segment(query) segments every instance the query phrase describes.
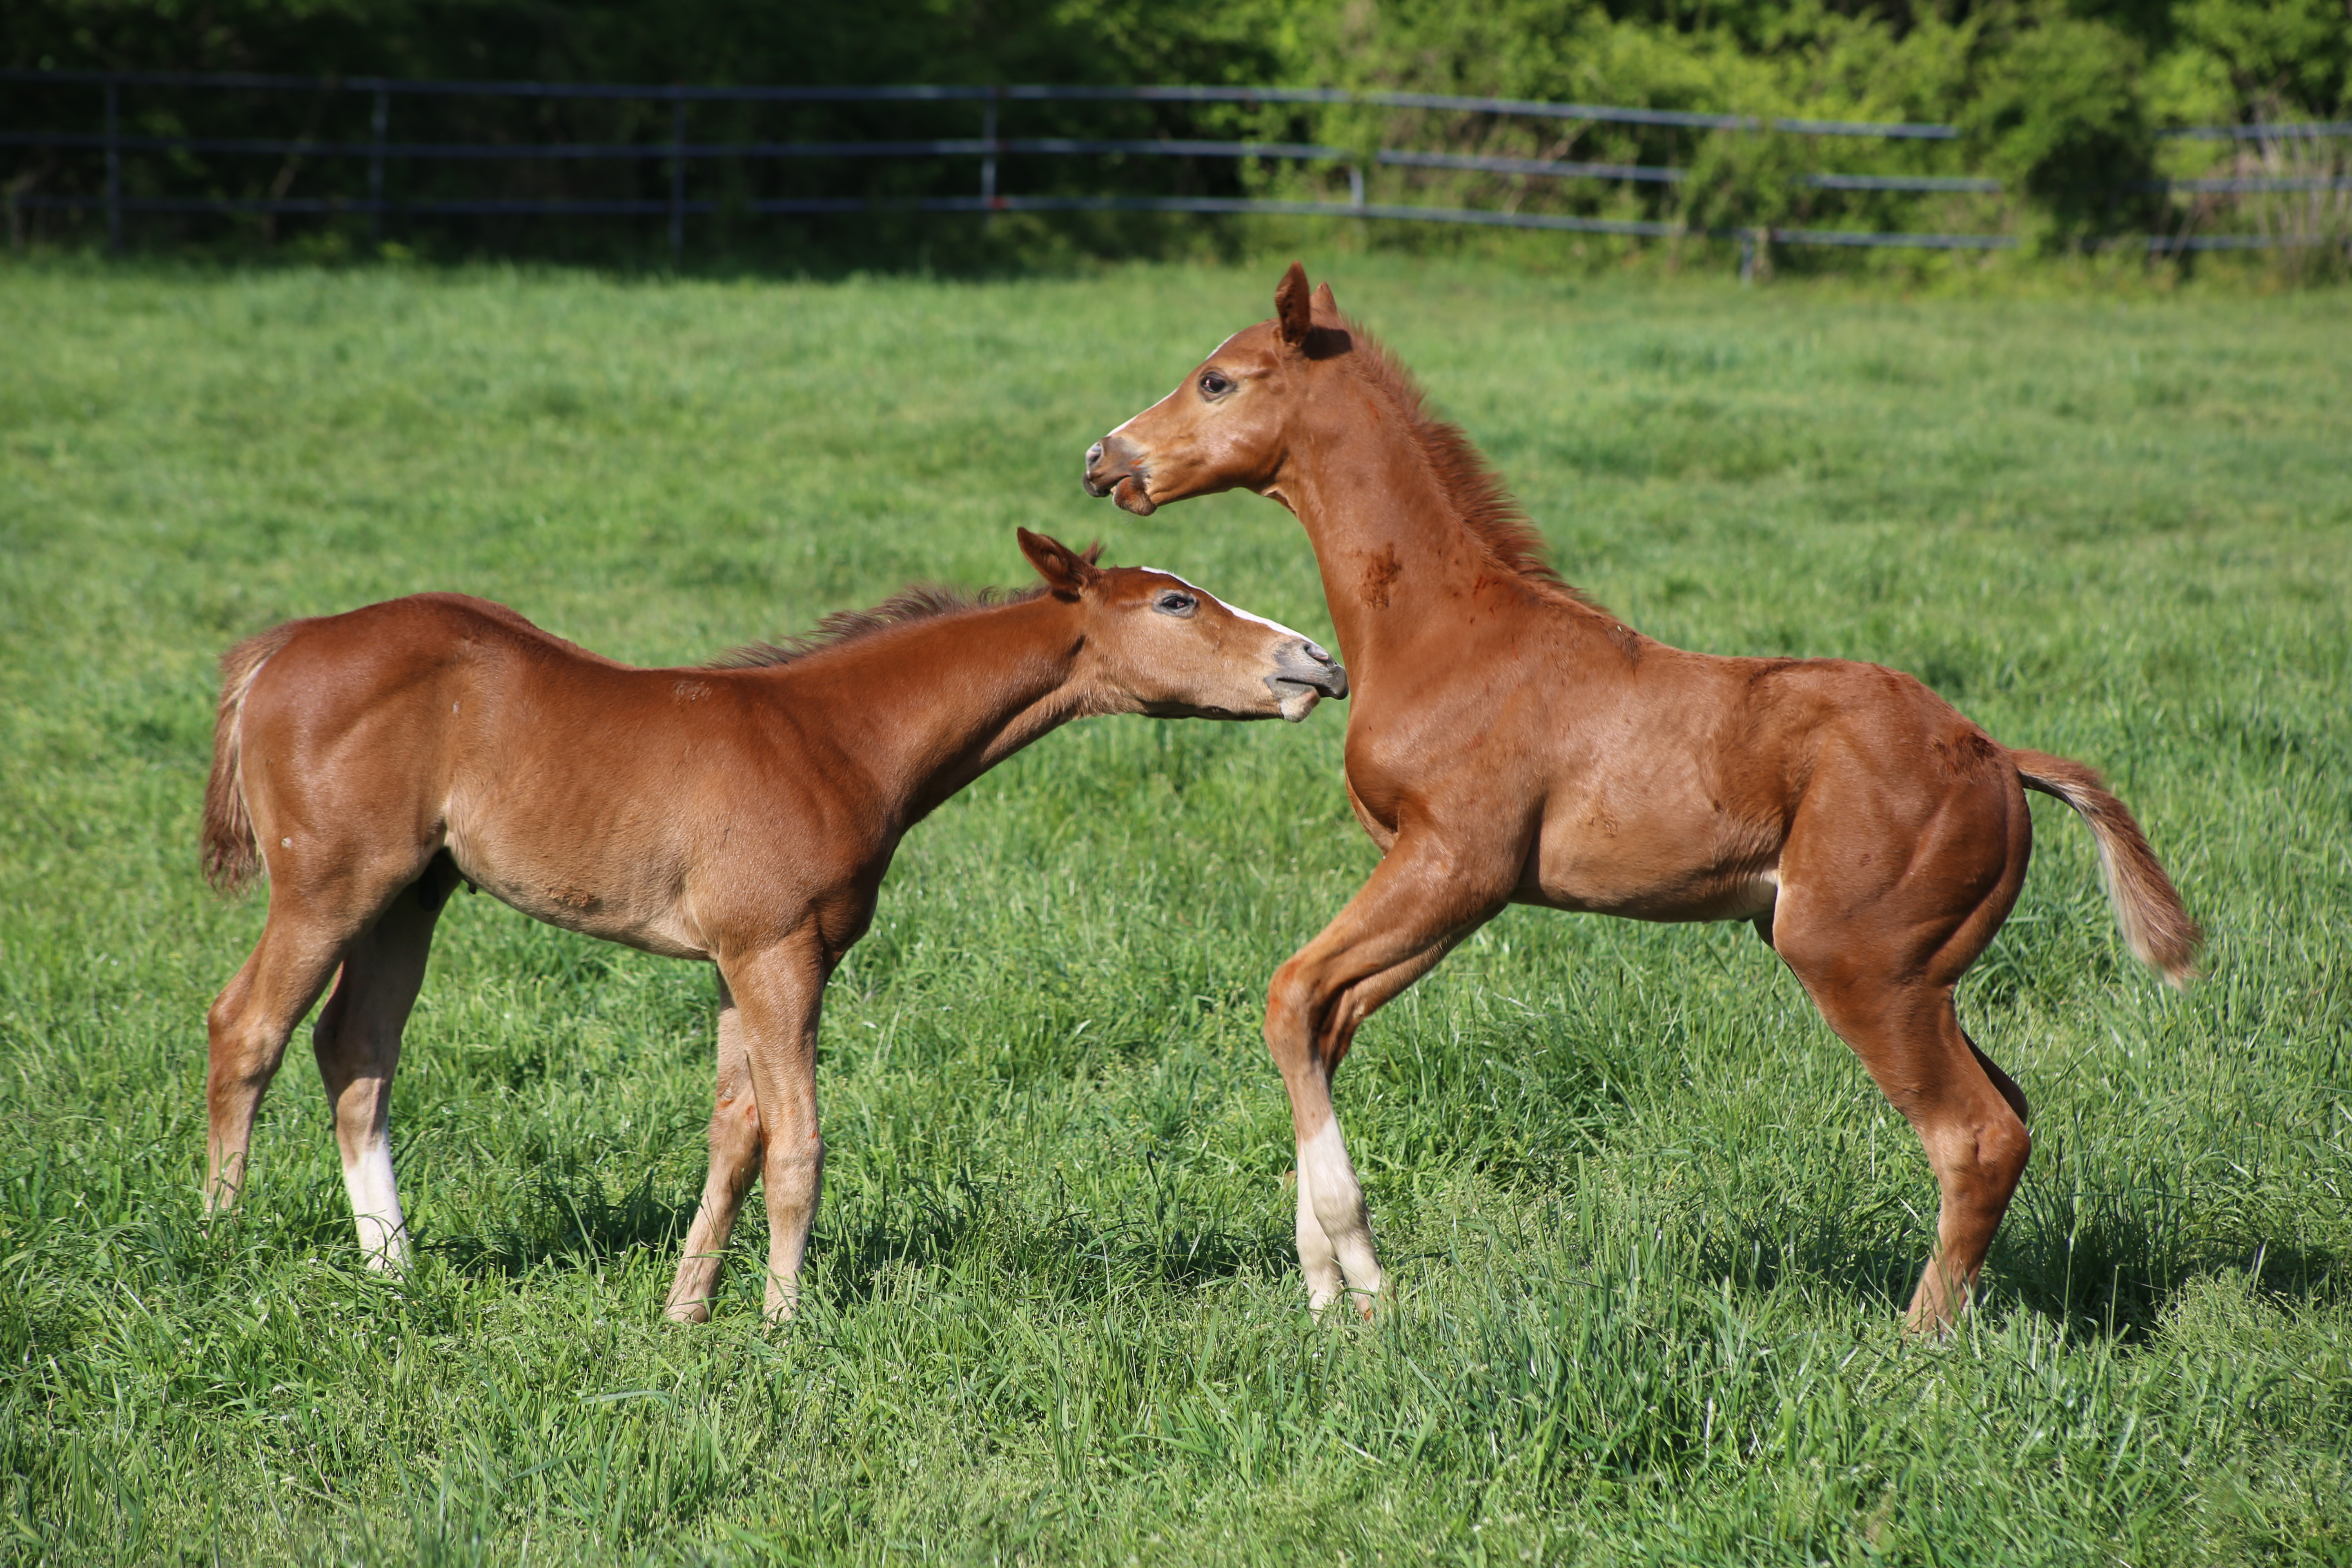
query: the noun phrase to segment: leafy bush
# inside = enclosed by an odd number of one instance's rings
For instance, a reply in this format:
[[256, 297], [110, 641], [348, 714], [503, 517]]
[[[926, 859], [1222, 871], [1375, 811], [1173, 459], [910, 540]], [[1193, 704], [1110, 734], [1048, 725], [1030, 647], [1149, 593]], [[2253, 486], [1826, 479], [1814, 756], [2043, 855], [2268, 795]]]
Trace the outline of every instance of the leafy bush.
[[[2352, 78], [2352, 35], [2339, 0], [1207, 0], [1177, 7], [1130, 0], [1066, 0], [1051, 7], [924, 0], [808, 0], [784, 8], [737, 0], [687, 0], [659, 8], [612, 0], [27, 0], [0, 9], [0, 65], [606, 81], [1320, 84], [1802, 118], [1933, 120], [1964, 127], [1960, 142], [1833, 140], [1354, 106], [1019, 104], [999, 121], [1005, 135], [1250, 137], [1684, 168], [1680, 184], [1371, 166], [1372, 196], [1732, 226], [1774, 224], [2021, 230], [2053, 246], [2168, 220], [2154, 180], [2246, 170], [2244, 148], [2157, 140], [2157, 128], [2222, 119], [2340, 118]], [[421, 139], [659, 142], [671, 133], [667, 105], [604, 100], [495, 101], [400, 100], [395, 133]], [[974, 135], [978, 104], [697, 105], [696, 137], [751, 141]], [[696, 166], [702, 196], [971, 195], [970, 160]], [[233, 101], [142, 88], [125, 107], [133, 131], [259, 136], [366, 134], [360, 94], [292, 108], [284, 93]], [[399, 195], [657, 197], [667, 188], [660, 163], [648, 161], [403, 170]], [[1331, 165], [1150, 158], [1118, 165], [1118, 188], [1138, 194], [1335, 195], [1342, 174]], [[1055, 236], [1081, 250], [1151, 251], [1194, 232], [1119, 214], [1001, 222], [997, 248]], [[1792, 177], [1809, 173], [1999, 175], [2003, 199], [1809, 189]], [[125, 176], [251, 197], [273, 189], [268, 161], [247, 156], [166, 169], [132, 159]], [[89, 88], [12, 87], [0, 118], [13, 126], [89, 127], [95, 113]], [[1005, 163], [1003, 187], [1034, 193], [1102, 189], [1100, 163], [1035, 156]], [[0, 178], [14, 190], [89, 187], [94, 158], [31, 147]], [[923, 219], [861, 220], [858, 231], [898, 256], [929, 244]], [[314, 194], [352, 173], [314, 163], [299, 176]], [[2219, 208], [2174, 204], [2169, 216], [2192, 227]]]

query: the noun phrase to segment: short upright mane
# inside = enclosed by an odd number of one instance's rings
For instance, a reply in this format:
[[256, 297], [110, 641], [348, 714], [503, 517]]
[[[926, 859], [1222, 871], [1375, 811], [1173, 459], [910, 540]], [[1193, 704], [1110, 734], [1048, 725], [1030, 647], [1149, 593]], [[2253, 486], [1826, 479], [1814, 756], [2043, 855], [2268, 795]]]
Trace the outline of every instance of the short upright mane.
[[701, 667], [715, 669], [739, 669], [779, 666], [908, 624], [1037, 598], [1045, 591], [1041, 584], [1017, 590], [991, 588], [971, 594], [936, 585], [913, 585], [866, 611], [838, 611], [824, 616], [812, 633], [778, 642], [759, 642], [738, 647]]
[[1543, 537], [1463, 428], [1433, 414], [1418, 381], [1385, 345], [1351, 319], [1346, 328], [1358, 351], [1349, 356], [1352, 366], [1392, 402], [1461, 522], [1498, 564], [1514, 573], [1590, 605], [1591, 601], [1562, 579], [1548, 559]]

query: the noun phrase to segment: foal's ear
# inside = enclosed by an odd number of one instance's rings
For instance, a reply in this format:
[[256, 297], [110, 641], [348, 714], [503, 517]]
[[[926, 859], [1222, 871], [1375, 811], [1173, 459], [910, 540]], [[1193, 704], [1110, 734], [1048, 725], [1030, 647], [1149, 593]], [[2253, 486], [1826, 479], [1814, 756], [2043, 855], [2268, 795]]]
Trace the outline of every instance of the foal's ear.
[[1302, 264], [1294, 260], [1277, 286], [1275, 298], [1280, 334], [1285, 342], [1295, 347], [1304, 345], [1312, 328], [1313, 316], [1309, 288]]
[[1099, 574], [1092, 559], [1099, 553], [1100, 545], [1092, 546], [1086, 553], [1075, 552], [1053, 538], [1018, 527], [1017, 535], [1024, 553], [1055, 596], [1075, 600], [1087, 583]]
[[1330, 286], [1328, 281], [1315, 287], [1310, 302], [1310, 316], [1328, 325], [1339, 325], [1340, 318]]

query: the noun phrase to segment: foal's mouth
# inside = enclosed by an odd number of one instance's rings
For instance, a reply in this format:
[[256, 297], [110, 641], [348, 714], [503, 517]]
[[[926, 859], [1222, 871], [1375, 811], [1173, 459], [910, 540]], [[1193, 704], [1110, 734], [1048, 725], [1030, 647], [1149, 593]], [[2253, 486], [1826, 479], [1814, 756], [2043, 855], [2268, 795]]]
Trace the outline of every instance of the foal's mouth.
[[1119, 508], [1139, 517], [1150, 515], [1158, 507], [1148, 493], [1150, 476], [1148, 467], [1138, 459], [1131, 447], [1116, 435], [1096, 444], [1088, 452], [1082, 482], [1088, 495], [1097, 499], [1109, 495]]
[[1157, 510], [1157, 504], [1148, 494], [1148, 474], [1129, 474], [1119, 479], [1110, 491], [1115, 505], [1136, 516], [1149, 516]]
[[1304, 657], [1285, 658], [1280, 673], [1267, 677], [1265, 683], [1276, 698], [1282, 719], [1295, 723], [1304, 721], [1321, 699], [1344, 700], [1349, 694], [1348, 672], [1318, 647], [1308, 642], [1301, 651]]

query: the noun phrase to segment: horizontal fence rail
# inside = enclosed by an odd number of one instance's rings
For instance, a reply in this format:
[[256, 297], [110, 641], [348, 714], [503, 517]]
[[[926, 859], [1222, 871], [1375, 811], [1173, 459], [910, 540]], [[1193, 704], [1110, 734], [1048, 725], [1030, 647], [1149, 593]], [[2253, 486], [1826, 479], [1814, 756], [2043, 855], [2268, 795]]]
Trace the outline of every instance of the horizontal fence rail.
[[[1958, 141], [1957, 126], [1804, 119], [1397, 91], [1207, 86], [1110, 87], [1043, 85], [745, 86], [433, 80], [388, 78], [5, 69], [0, 81], [102, 89], [104, 130], [0, 129], [0, 147], [103, 154], [104, 191], [47, 194], [22, 174], [5, 187], [13, 226], [16, 210], [104, 211], [111, 246], [120, 247], [124, 214], [365, 215], [380, 226], [387, 215], [667, 217], [672, 250], [682, 247], [685, 219], [729, 214], [812, 216], [897, 212], [950, 214], [1120, 212], [1313, 216], [1654, 237], [1699, 236], [1739, 241], [1745, 277], [1760, 245], [1968, 251], [2015, 249], [2016, 236], [1785, 226], [1705, 227], [1670, 221], [1368, 200], [1365, 166], [1648, 186], [1684, 184], [1694, 171], [1672, 164], [1523, 157], [1286, 141], [1191, 137], [1005, 136], [996, 133], [999, 107], [1017, 103], [1113, 103], [1291, 106], [1350, 105], [1639, 127], [1920, 142]], [[999, 160], [1092, 156], [1335, 164], [1348, 174], [1349, 201], [1203, 195], [1010, 194], [998, 190]], [[395, 96], [631, 102], [671, 105], [667, 139], [529, 142], [390, 139], [390, 102]], [[125, 88], [368, 95], [373, 104], [369, 139], [125, 132], [121, 103]], [[694, 104], [981, 105], [985, 118], [979, 137], [688, 141], [688, 107]], [[688, 196], [686, 172], [695, 164], [978, 159], [980, 189], [973, 195]], [[667, 163], [667, 194], [611, 198], [385, 195], [388, 167], [443, 163]], [[124, 154], [279, 158], [282, 169], [268, 195], [131, 194], [123, 186]], [[1794, 188], [1827, 192], [2002, 195], [2002, 181], [1973, 175], [1804, 172], [1786, 177]], [[2197, 195], [2311, 195], [2352, 191], [2352, 175], [2284, 174], [2119, 183], [2116, 191]], [[2157, 136], [2281, 145], [2352, 137], [2352, 121], [2170, 127]], [[2340, 243], [2336, 237], [2188, 232], [2094, 241], [2163, 253]], [[287, 187], [308, 160], [365, 160], [367, 195], [292, 195]]]

